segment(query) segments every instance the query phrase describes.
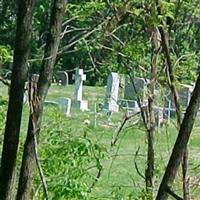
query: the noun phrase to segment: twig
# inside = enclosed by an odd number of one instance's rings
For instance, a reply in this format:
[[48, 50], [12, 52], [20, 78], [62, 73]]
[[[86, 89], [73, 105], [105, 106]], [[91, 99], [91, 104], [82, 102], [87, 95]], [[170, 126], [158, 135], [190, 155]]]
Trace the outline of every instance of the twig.
[[135, 154], [134, 161], [135, 168], [138, 174], [145, 180], [145, 176], [140, 172], [138, 167], [137, 164], [136, 160], [139, 153], [140, 147], [141, 146], [139, 146]]
[[113, 147], [116, 143], [118, 139], [118, 137], [124, 126], [128, 120], [135, 116], [139, 114], [141, 112], [138, 112], [134, 114], [129, 116], [126, 115], [121, 124], [116, 133], [117, 134], [113, 134], [111, 142], [111, 147]]
[[50, 199], [48, 197], [48, 189], [45, 177], [40, 163], [38, 155], [38, 148], [36, 135], [34, 132], [34, 150], [36, 162], [36, 164], [38, 168], [39, 173], [41, 181], [42, 181], [43, 191], [44, 189], [45, 198], [46, 200]]
[[2, 77], [0, 75], [0, 82], [1, 82], [5, 85], [9, 87], [10, 87], [10, 83]]
[[97, 175], [94, 181], [89, 188], [88, 191], [90, 193], [98, 181], [101, 175], [101, 174], [103, 167], [101, 166], [98, 171]]
[[180, 197], [176, 194], [168, 187], [167, 186], [166, 191], [167, 193], [177, 200], [182, 200], [184, 199]]

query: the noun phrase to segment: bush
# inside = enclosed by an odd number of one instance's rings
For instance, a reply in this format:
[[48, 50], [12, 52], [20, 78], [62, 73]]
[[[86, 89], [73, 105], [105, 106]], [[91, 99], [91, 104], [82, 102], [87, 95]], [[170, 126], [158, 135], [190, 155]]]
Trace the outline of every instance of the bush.
[[[84, 200], [88, 198], [88, 194], [90, 193], [90, 188], [96, 180], [96, 175], [102, 169], [101, 160], [105, 156], [105, 151], [104, 147], [98, 144], [90, 138], [83, 131], [83, 134], [78, 134], [69, 129], [70, 125], [68, 123], [66, 118], [64, 118], [55, 112], [52, 112], [48, 118], [51, 119], [51, 122], [46, 122], [50, 125], [41, 131], [41, 136], [40, 153], [42, 160], [42, 164], [45, 175], [47, 180], [49, 193], [51, 199], [56, 200], [66, 199], [74, 200], [80, 199]], [[40, 180], [37, 178], [35, 181], [35, 190], [40, 184]], [[40, 196], [42, 200], [42, 190]], [[65, 127], [67, 129], [62, 129]]]

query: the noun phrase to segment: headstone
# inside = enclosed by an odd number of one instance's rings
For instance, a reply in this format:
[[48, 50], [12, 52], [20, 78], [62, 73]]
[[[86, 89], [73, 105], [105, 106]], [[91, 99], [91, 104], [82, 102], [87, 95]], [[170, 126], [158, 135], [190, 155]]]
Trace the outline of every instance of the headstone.
[[70, 116], [71, 106], [71, 99], [70, 98], [60, 97], [58, 100], [59, 107], [61, 111], [65, 113], [66, 116]]
[[86, 110], [88, 110], [88, 101], [82, 99], [83, 91], [83, 81], [86, 80], [86, 76], [83, 71], [83, 69], [78, 69], [76, 70], [75, 79], [75, 87], [74, 100], [72, 102], [72, 106], [75, 108], [77, 108], [83, 111]]
[[[181, 87], [178, 91], [179, 99], [181, 107], [184, 109], [188, 106], [192, 95], [192, 93], [194, 89], [194, 87], [190, 85], [181, 85]], [[166, 96], [166, 98], [167, 102], [164, 104], [166, 105], [168, 104], [170, 107], [171, 108], [175, 109], [173, 108], [175, 108], [173, 96], [172, 95], [170, 91]], [[170, 106], [169, 104], [170, 102]]]
[[125, 79], [124, 95], [124, 99], [120, 99], [120, 103], [123, 108], [134, 111], [138, 112], [138, 110], [140, 110], [138, 103], [138, 97], [142, 106], [146, 106], [147, 102], [147, 98], [146, 95], [147, 91], [147, 87], [148, 79], [147, 81], [144, 79], [135, 77], [131, 79], [130, 77], [126, 76]]
[[[181, 87], [178, 91], [179, 99], [180, 104], [184, 111], [186, 108], [189, 104], [194, 87], [190, 85], [181, 85]], [[175, 109], [174, 100], [172, 95], [170, 91], [166, 94], [165, 99], [165, 106], [168, 110], [168, 117], [170, 114], [170, 117], [175, 115]]]
[[56, 83], [61, 85], [66, 86], [68, 85], [69, 81], [68, 73], [64, 71], [58, 71], [57, 73], [56, 71], [55, 78]]
[[142, 78], [136, 78], [136, 77], [132, 79], [131, 79], [128, 77], [126, 77], [125, 80], [125, 86], [124, 95], [124, 99], [132, 100], [136, 100], [137, 101], [139, 96], [140, 97], [142, 101], [143, 100], [145, 99], [145, 95], [147, 90], [147, 82]]
[[52, 101], [46, 100], [44, 103], [45, 106], [49, 106], [58, 107], [59, 106], [58, 102], [54, 101]]
[[104, 108], [105, 109], [111, 112], [118, 112], [119, 108], [119, 105], [117, 104], [118, 100], [119, 85], [119, 81], [120, 77], [119, 77], [118, 73], [111, 72], [109, 76], [108, 77], [107, 82], [106, 97], [105, 101]]
[[179, 92], [179, 96], [181, 107], [182, 105], [185, 109], [189, 104], [189, 102], [191, 98], [193, 90], [194, 90], [194, 87], [190, 85], [182, 85], [182, 87], [180, 91]]
[[94, 127], [98, 126], [97, 125], [97, 104], [95, 102], [94, 109]]

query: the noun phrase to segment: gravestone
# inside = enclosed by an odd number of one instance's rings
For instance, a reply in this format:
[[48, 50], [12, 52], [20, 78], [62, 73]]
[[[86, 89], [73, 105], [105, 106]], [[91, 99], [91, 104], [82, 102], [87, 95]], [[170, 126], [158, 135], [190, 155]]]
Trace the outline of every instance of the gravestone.
[[[178, 92], [180, 104], [182, 107], [183, 108], [185, 109], [189, 104], [194, 87], [190, 85], [186, 85], [182, 84], [180, 89], [178, 89]], [[175, 108], [173, 97], [170, 91], [166, 94], [166, 98], [167, 102], [166, 104], [167, 106], [170, 101], [171, 103], [171, 108]]]
[[58, 108], [59, 106], [58, 102], [54, 101], [46, 100], [45, 99], [44, 106], [49, 106], [53, 107]]
[[61, 111], [65, 113], [66, 116], [70, 116], [71, 106], [71, 99], [70, 98], [60, 97], [58, 100], [59, 107]]
[[68, 73], [64, 71], [59, 71], [55, 73], [55, 80], [57, 84], [62, 84], [60, 85], [67, 86], [69, 82], [69, 80]]
[[[181, 85], [181, 87], [178, 91], [180, 105], [183, 110], [185, 110], [189, 104], [189, 102], [191, 98], [194, 87], [191, 85], [183, 85], [185, 84]], [[168, 119], [173, 116], [175, 116], [175, 111], [176, 113], [173, 97], [171, 93], [172, 92], [168, 92], [165, 97], [165, 109], [166, 107]]]
[[125, 79], [124, 97], [124, 98], [121, 102], [122, 106], [130, 109], [134, 109], [138, 110], [139, 107], [137, 102], [139, 97], [141, 101], [141, 105], [144, 106], [146, 105], [147, 100], [146, 96], [147, 90], [147, 82], [149, 82], [144, 80], [146, 79], [140, 78], [135, 77], [131, 79], [129, 78], [131, 77], [126, 76]]
[[105, 100], [104, 109], [105, 109], [112, 112], [118, 112], [119, 108], [119, 105], [117, 104], [118, 100], [119, 84], [120, 77], [119, 77], [118, 73], [111, 72], [107, 79], [107, 83], [106, 96]]
[[182, 85], [182, 87], [180, 91], [179, 92], [179, 96], [181, 107], [182, 105], [184, 109], [185, 108], [189, 105], [190, 98], [191, 100], [192, 93], [194, 89], [194, 87], [190, 85]]
[[145, 97], [145, 93], [147, 90], [147, 85], [146, 81], [142, 78], [136, 78], [136, 77], [131, 80], [129, 77], [126, 77], [125, 80], [124, 98], [124, 99], [133, 100], [137, 100], [138, 97], [140, 97], [143, 101]]
[[83, 100], [82, 98], [83, 92], [83, 81], [86, 80], [86, 76], [83, 71], [83, 69], [78, 69], [76, 70], [75, 79], [75, 86], [74, 101], [73, 99], [72, 104], [73, 108], [77, 108], [83, 111], [86, 110], [88, 110], [88, 102], [87, 100]]

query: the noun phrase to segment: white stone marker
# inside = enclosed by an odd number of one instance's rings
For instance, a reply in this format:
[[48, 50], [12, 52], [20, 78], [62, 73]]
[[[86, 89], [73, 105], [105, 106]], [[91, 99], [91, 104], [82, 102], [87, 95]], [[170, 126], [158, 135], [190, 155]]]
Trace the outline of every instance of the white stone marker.
[[70, 116], [71, 106], [71, 99], [70, 98], [60, 97], [58, 100], [59, 107], [61, 111], [65, 113], [66, 116]]
[[86, 80], [86, 74], [84, 74], [83, 69], [78, 69], [76, 70], [75, 79], [75, 91], [73, 103], [73, 107], [77, 108], [83, 111], [86, 110], [88, 110], [88, 101], [82, 99], [83, 89], [83, 81]]
[[118, 112], [119, 110], [119, 105], [117, 104], [118, 98], [119, 86], [119, 82], [120, 78], [118, 73], [110, 72], [112, 73], [108, 76], [107, 83], [106, 97], [105, 101], [104, 108], [105, 109], [112, 112]]

